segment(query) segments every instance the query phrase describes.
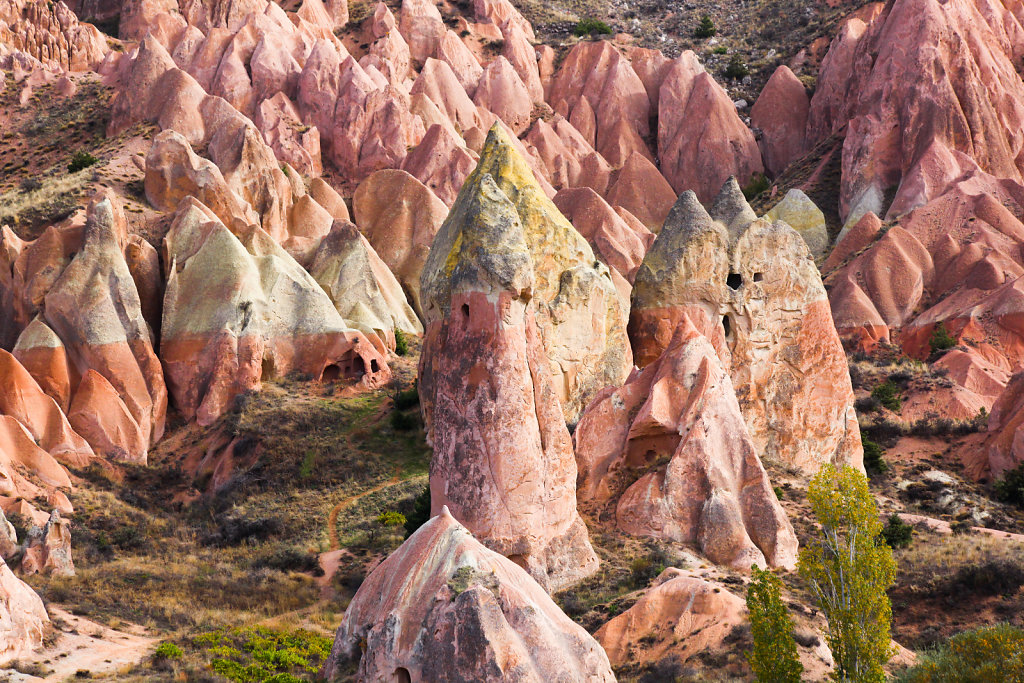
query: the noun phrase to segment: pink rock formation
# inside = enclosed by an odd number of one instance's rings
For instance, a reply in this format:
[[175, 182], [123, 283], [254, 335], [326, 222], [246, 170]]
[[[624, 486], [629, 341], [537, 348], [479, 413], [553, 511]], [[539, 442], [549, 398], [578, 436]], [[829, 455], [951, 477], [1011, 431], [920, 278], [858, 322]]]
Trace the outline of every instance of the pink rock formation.
[[535, 48], [521, 27], [510, 21], [502, 26], [503, 45], [502, 54], [513, 67], [523, 83], [533, 103], [539, 104], [544, 102], [544, 90], [541, 80]]
[[438, 44], [447, 31], [440, 13], [431, 0], [403, 0], [401, 7], [399, 23], [399, 29], [409, 46], [411, 55], [414, 60], [421, 64], [429, 57], [435, 57]]
[[723, 188], [709, 215], [691, 190], [681, 196], [638, 270], [633, 291], [630, 331], [637, 363], [642, 368], [656, 361], [670, 344], [677, 327], [686, 316], [712, 342], [732, 380], [750, 434], [760, 457], [814, 473], [823, 462], [847, 463], [860, 467], [862, 452], [846, 358], [833, 325], [821, 279], [802, 238], [789, 226], [757, 219], [733, 178]]
[[33, 526], [29, 531], [24, 543], [23, 555], [19, 569], [23, 575], [41, 574], [66, 577], [75, 576], [75, 570], [71, 552], [71, 535], [68, 522], [64, 521], [58, 510], [53, 510], [45, 526]]
[[428, 188], [404, 171], [384, 170], [371, 175], [357, 188], [353, 201], [355, 222], [377, 254], [396, 276], [406, 293], [411, 305], [422, 316], [424, 303], [420, 291], [420, 276], [434, 237], [448, 213], [447, 208]]
[[[68, 473], [52, 456], [38, 446], [29, 432], [18, 420], [6, 415], [0, 415], [0, 496], [18, 499], [33, 499], [57, 488], [71, 488], [71, 483]], [[31, 476], [31, 482], [26, 475]]]
[[533, 105], [530, 94], [511, 63], [503, 56], [499, 56], [490, 62], [480, 78], [473, 100], [475, 104], [492, 112], [500, 118], [518, 135], [529, 127]]
[[[549, 103], [555, 111], [563, 115], [581, 131], [608, 162], [615, 166], [621, 166], [632, 152], [637, 152], [649, 158], [650, 154], [644, 141], [649, 135], [650, 102], [643, 83], [625, 58], [607, 41], [585, 42], [577, 44], [568, 54], [548, 88]], [[587, 126], [577, 125], [577, 118], [594, 120], [593, 138], [588, 135]]]
[[768, 81], [751, 109], [751, 126], [761, 129], [762, 135], [758, 142], [766, 170], [774, 176], [778, 175], [791, 163], [806, 152], [805, 134], [810, 104], [804, 85], [786, 65], [780, 65]]
[[615, 680], [606, 655], [589, 634], [563, 614], [543, 589], [517, 565], [481, 544], [443, 508], [370, 573], [348, 607], [322, 674], [329, 679], [346, 664], [357, 661], [356, 680], [426, 680], [444, 683], [467, 680], [493, 682], [513, 680], [557, 680], [575, 683], [610, 683]]
[[13, 351], [13, 355], [38, 384], [41, 390], [56, 402], [61, 411], [66, 413], [70, 405], [71, 393], [71, 381], [67, 353], [62, 341], [46, 324], [41, 318], [35, 318], [25, 329], [19, 337]]
[[298, 112], [284, 93], [278, 92], [272, 98], [265, 100], [257, 107], [255, 123], [266, 141], [280, 161], [288, 163], [305, 176], [319, 176], [322, 172], [320, 141], [319, 130], [315, 127], [304, 126], [300, 120]]
[[[722, 646], [733, 630], [747, 622], [745, 603], [743, 599], [704, 580], [689, 576], [677, 568], [667, 568], [654, 583], [630, 609], [608, 621], [595, 634], [614, 666], [658, 661], [673, 654], [682, 664], [701, 652], [714, 651]], [[642, 638], [646, 645], [638, 647]]]
[[745, 185], [752, 175], [763, 171], [760, 151], [752, 133], [741, 120], [728, 94], [704, 69], [693, 52], [685, 51], [675, 62], [664, 78], [659, 91], [658, 144], [661, 171], [678, 193], [692, 189], [702, 203], [710, 201], [727, 178], [734, 176]]
[[450, 128], [440, 124], [434, 124], [429, 127], [421, 143], [408, 154], [401, 168], [423, 183], [447, 206], [451, 206], [466, 178], [475, 166], [478, 156], [464, 146], [463, 141], [451, 132]]
[[455, 73], [447, 63], [431, 58], [426, 61], [410, 91], [411, 95], [423, 94], [433, 102], [437, 107], [451, 122], [457, 131], [464, 131], [480, 126], [480, 120], [476, 105], [466, 92]]
[[259, 227], [250, 226], [236, 237], [207, 207], [190, 197], [180, 205], [164, 243], [164, 262], [169, 269], [164, 304], [161, 353], [169, 388], [179, 409], [186, 417], [208, 425], [229, 408], [237, 394], [259, 388], [261, 379], [280, 377], [292, 371], [304, 372], [318, 379], [352, 378], [365, 388], [378, 387], [391, 376], [384, 358], [362, 334], [346, 325], [316, 281]]
[[80, 23], [74, 13], [64, 2], [45, 2], [41, 0], [3, 0], [0, 4], [0, 44], [25, 53], [46, 64], [52, 64], [69, 71], [84, 71], [97, 68], [108, 51], [106, 41], [100, 31], [90, 24]]
[[808, 137], [813, 143], [845, 128], [840, 205], [842, 219], [856, 218], [869, 210], [886, 219], [898, 216], [945, 193], [966, 172], [978, 169], [994, 176], [1020, 182], [1024, 145], [1024, 97], [1016, 67], [1024, 50], [1024, 36], [1017, 11], [978, 0], [946, 4], [917, 0], [901, 0], [889, 4], [869, 23], [855, 17], [844, 24], [822, 63], [808, 123]]
[[1024, 373], [1018, 372], [1010, 380], [1006, 387], [993, 406], [988, 422], [988, 436], [986, 440], [982, 466], [974, 475], [980, 478], [998, 479], [1024, 461]]
[[605, 197], [609, 204], [625, 208], [653, 232], [658, 233], [676, 199], [676, 194], [672, 187], [651, 161], [641, 154], [635, 153], [629, 156], [623, 166], [618, 172]]
[[429, 439], [434, 449], [430, 474], [432, 510], [436, 514], [445, 504], [486, 546], [511, 558], [548, 590], [558, 590], [596, 571], [599, 563], [589, 543], [586, 527], [576, 511], [576, 472], [571, 443], [553, 386], [531, 299], [538, 285], [525, 232], [515, 205], [487, 173], [478, 168], [459, 196], [434, 243], [422, 276], [427, 328], [419, 374], [419, 388]]
[[475, 16], [478, 21], [492, 24], [499, 28], [507, 24], [513, 24], [522, 31], [527, 39], [532, 42], [536, 39], [532, 26], [522, 15], [509, 0], [472, 0], [472, 8]]
[[636, 374], [621, 389], [606, 389], [589, 405], [574, 434], [579, 472], [579, 497], [598, 506], [614, 505], [617, 526], [628, 533], [698, 545], [712, 561], [745, 570], [752, 565], [795, 566], [797, 539], [774, 493], [748, 432], [731, 383], [710, 342], [685, 318], [678, 324], [671, 342], [659, 359]]
[[437, 59], [448, 64], [467, 94], [471, 96], [475, 93], [483, 68], [473, 53], [453, 30], [448, 30], [440, 40], [437, 47]]
[[49, 624], [49, 618], [43, 603], [39, 596], [26, 584], [16, 577], [4, 561], [0, 558], [0, 664], [6, 664], [11, 661], [29, 655], [34, 650], [42, 646], [43, 637]]
[[[601, 195], [607, 192], [613, 169], [593, 148], [589, 142], [562, 116], [556, 115], [550, 124], [541, 118], [537, 118], [525, 139], [534, 148], [553, 187], [557, 189], [580, 187], [589, 187]], [[671, 206], [675, 196], [662, 178], [661, 180], [671, 196], [667, 206]], [[654, 188], [655, 195], [660, 188]]]

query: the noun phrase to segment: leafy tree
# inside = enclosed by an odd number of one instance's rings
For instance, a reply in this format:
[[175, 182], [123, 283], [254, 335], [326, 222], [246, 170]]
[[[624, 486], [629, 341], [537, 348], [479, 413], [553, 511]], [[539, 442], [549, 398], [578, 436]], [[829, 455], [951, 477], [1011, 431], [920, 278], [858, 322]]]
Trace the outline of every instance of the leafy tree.
[[868, 472], [875, 474], [884, 474], [889, 468], [883, 457], [884, 452], [880, 445], [869, 439], [862, 437], [863, 450], [864, 454], [864, 465]]
[[888, 380], [873, 389], [871, 396], [883, 406], [893, 412], [899, 412], [903, 406], [899, 394], [899, 388], [893, 381]]
[[799, 574], [807, 581], [828, 621], [827, 640], [836, 663], [832, 676], [835, 681], [859, 683], [880, 683], [885, 680], [883, 665], [894, 655], [890, 642], [891, 604], [886, 592], [895, 582], [896, 567], [891, 550], [880, 536], [882, 527], [875, 502], [869, 490], [866, 476], [854, 468], [845, 465], [838, 469], [827, 463], [809, 483], [808, 500], [821, 529], [821, 536], [800, 551], [798, 567]]
[[611, 35], [614, 31], [606, 22], [593, 18], [584, 18], [579, 21], [574, 29], [574, 36], [581, 37], [591, 35]]
[[696, 38], [710, 38], [717, 34], [717, 30], [713, 21], [709, 15], [703, 15], [698, 26], [693, 33]]
[[912, 541], [913, 533], [913, 527], [903, 522], [901, 518], [896, 514], [892, 514], [888, 519], [886, 524], [883, 528], [881, 534], [882, 538], [889, 547], [893, 549], [908, 547]]
[[935, 652], [923, 656], [915, 665], [896, 679], [902, 683], [968, 683], [1024, 680], [1024, 630], [1009, 624], [1000, 624], [958, 634]]
[[781, 599], [781, 581], [772, 573], [754, 566], [752, 570], [752, 579], [748, 589], [746, 603], [749, 611], [753, 641], [753, 650], [747, 654], [751, 667], [759, 683], [799, 683], [803, 669], [797, 653], [796, 643], [792, 635], [793, 627], [792, 621]]
[[750, 74], [749, 68], [743, 60], [741, 56], [737, 54], [733, 54], [725, 68], [723, 73], [726, 78], [733, 80], [741, 80]]
[[387, 527], [404, 526], [407, 520], [404, 514], [394, 511], [387, 511], [381, 513], [376, 520], [383, 526]]
[[934, 328], [929, 339], [929, 345], [932, 353], [947, 350], [953, 348], [957, 343], [956, 339], [950, 335], [944, 324], [941, 320]]

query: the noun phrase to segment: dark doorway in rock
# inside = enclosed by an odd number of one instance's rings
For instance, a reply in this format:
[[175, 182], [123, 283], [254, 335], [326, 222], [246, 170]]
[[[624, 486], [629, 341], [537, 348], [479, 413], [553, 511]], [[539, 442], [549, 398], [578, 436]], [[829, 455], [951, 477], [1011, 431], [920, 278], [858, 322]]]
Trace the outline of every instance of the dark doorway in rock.
[[333, 382], [338, 380], [341, 374], [341, 371], [338, 365], [334, 364], [329, 364], [323, 371], [321, 378], [321, 382]]
[[468, 304], [464, 303], [461, 307], [461, 311], [464, 318], [468, 319], [469, 317], [470, 310]]
[[736, 290], [742, 285], [742, 278], [741, 274], [737, 273], [730, 273], [727, 278], [727, 282], [726, 283], [729, 288]]
[[261, 380], [269, 380], [275, 378], [276, 374], [276, 369], [274, 361], [271, 356], [264, 356], [261, 365]]
[[377, 360], [375, 359], [371, 359], [371, 373], [375, 373], [379, 371], [379, 365]]
[[395, 672], [393, 680], [397, 683], [411, 683], [411, 676], [409, 671], [402, 667], [398, 667]]
[[724, 329], [724, 333], [727, 338], [731, 336], [731, 318], [727, 315], [723, 315], [722, 320], [722, 324]]
[[763, 273], [759, 272], [755, 272], [753, 276], [753, 281], [756, 282], [761, 282], [763, 279]]

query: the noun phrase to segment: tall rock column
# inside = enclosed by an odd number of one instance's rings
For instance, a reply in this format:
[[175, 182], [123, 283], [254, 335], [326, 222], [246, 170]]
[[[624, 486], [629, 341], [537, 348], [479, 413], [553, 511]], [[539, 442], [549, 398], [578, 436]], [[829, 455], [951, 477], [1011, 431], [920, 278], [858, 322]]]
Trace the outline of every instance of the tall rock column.
[[598, 560], [590, 546], [587, 530], [576, 509], [576, 467], [571, 442], [554, 389], [532, 301], [538, 284], [527, 239], [516, 206], [488, 173], [477, 173], [461, 192], [432, 249], [423, 273], [422, 290], [426, 305], [427, 331], [420, 363], [419, 387], [434, 453], [430, 474], [432, 513], [437, 515], [444, 506], [484, 544], [516, 562], [548, 590], [557, 590], [597, 570]]

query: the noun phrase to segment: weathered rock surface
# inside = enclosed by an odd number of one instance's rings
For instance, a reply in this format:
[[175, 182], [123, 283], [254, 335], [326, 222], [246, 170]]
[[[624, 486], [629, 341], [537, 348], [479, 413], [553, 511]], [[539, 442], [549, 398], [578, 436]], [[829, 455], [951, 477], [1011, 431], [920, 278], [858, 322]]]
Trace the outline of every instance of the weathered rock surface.
[[[523, 223], [515, 204], [487, 172], [478, 168], [464, 188], [435, 240], [422, 277], [427, 327], [419, 374], [419, 388], [429, 441], [435, 449], [430, 468], [431, 506], [435, 514], [445, 505], [482, 543], [521, 564], [541, 585], [554, 592], [596, 571], [599, 562], [590, 545], [586, 527], [576, 511], [576, 468], [569, 435], [554, 389], [533, 302], [539, 283]], [[493, 129], [489, 146], [499, 145]]]
[[[504, 129], [497, 125], [491, 129], [477, 167], [467, 180], [460, 195], [479, 196], [483, 176], [489, 175], [500, 190], [515, 205], [515, 214], [521, 224], [529, 250], [533, 283], [528, 301], [536, 321], [556, 393], [567, 421], [573, 425], [588, 402], [602, 387], [623, 382], [633, 363], [625, 331], [625, 306], [618, 295], [609, 270], [595, 258], [590, 245], [570, 224], [546, 195], [523, 158], [516, 150]], [[439, 278], [447, 280], [451, 271], [445, 264], [450, 254], [458, 254], [458, 235], [466, 226], [451, 214], [436, 236], [422, 278], [424, 288]], [[428, 325], [440, 312], [431, 313], [428, 306], [425, 310]]]
[[664, 221], [676, 200], [676, 192], [654, 164], [640, 153], [632, 153], [618, 172], [605, 197], [609, 204], [623, 207], [638, 219], [654, 233], [659, 232]]
[[482, 545], [443, 508], [369, 575], [349, 606], [336, 635], [332, 653], [323, 670], [328, 679], [347, 661], [358, 660], [357, 681], [400, 680], [451, 682], [468, 680], [493, 682], [513, 680], [538, 683], [551, 680], [571, 682], [610, 683], [615, 680], [606, 655], [593, 637], [563, 614], [543, 589], [517, 565]]
[[103, 60], [108, 49], [105, 39], [98, 29], [88, 23], [80, 23], [72, 10], [63, 2], [45, 2], [41, 0], [4, 0], [0, 5], [0, 44], [25, 53], [45, 64], [72, 71], [83, 71], [96, 68]]
[[68, 522], [62, 519], [59, 511], [53, 510], [46, 524], [42, 526], [33, 526], [29, 531], [25, 540], [21, 562], [19, 569], [23, 575], [41, 574], [67, 577], [76, 575], [72, 558], [71, 535]]
[[28, 585], [16, 577], [4, 561], [0, 558], [0, 663], [4, 664], [29, 654], [35, 649], [41, 647], [45, 630], [49, 623], [49, 618], [41, 599]]
[[637, 364], [642, 368], [654, 362], [668, 346], [684, 315], [711, 341], [731, 378], [751, 437], [761, 458], [813, 472], [824, 462], [847, 463], [860, 467], [862, 452], [846, 359], [832, 320], [821, 279], [802, 238], [788, 225], [756, 219], [733, 178], [722, 188], [710, 216], [691, 191], [682, 194], [638, 271], [633, 292], [630, 332]]
[[829, 240], [824, 214], [804, 192], [795, 188], [788, 191], [782, 200], [765, 214], [764, 219], [771, 222], [781, 221], [796, 230], [804, 240], [813, 258], [817, 261], [821, 261], [825, 256], [827, 252]]
[[309, 274], [261, 229], [252, 225], [236, 237], [207, 207], [189, 197], [180, 206], [164, 242], [164, 259], [168, 272], [163, 311], [161, 354], [169, 389], [184, 416], [207, 425], [231, 407], [234, 397], [246, 390], [258, 389], [262, 378], [280, 377], [295, 370], [319, 379], [349, 378], [368, 388], [380, 386], [391, 374], [384, 359], [363, 334], [346, 325], [326, 294]]
[[758, 142], [766, 170], [774, 176], [779, 175], [793, 161], [799, 158], [807, 151], [805, 137], [810, 104], [805, 87], [788, 66], [780, 65], [769, 79], [751, 109], [750, 116], [751, 125], [762, 132]]
[[622, 388], [604, 390], [588, 407], [575, 432], [579, 498], [601, 508], [613, 505], [617, 527], [628, 533], [698, 545], [713, 562], [747, 570], [751, 565], [795, 567], [797, 538], [776, 497], [750, 437], [731, 382], [709, 341], [685, 318], [678, 324], [671, 342], [659, 359], [631, 377]]

